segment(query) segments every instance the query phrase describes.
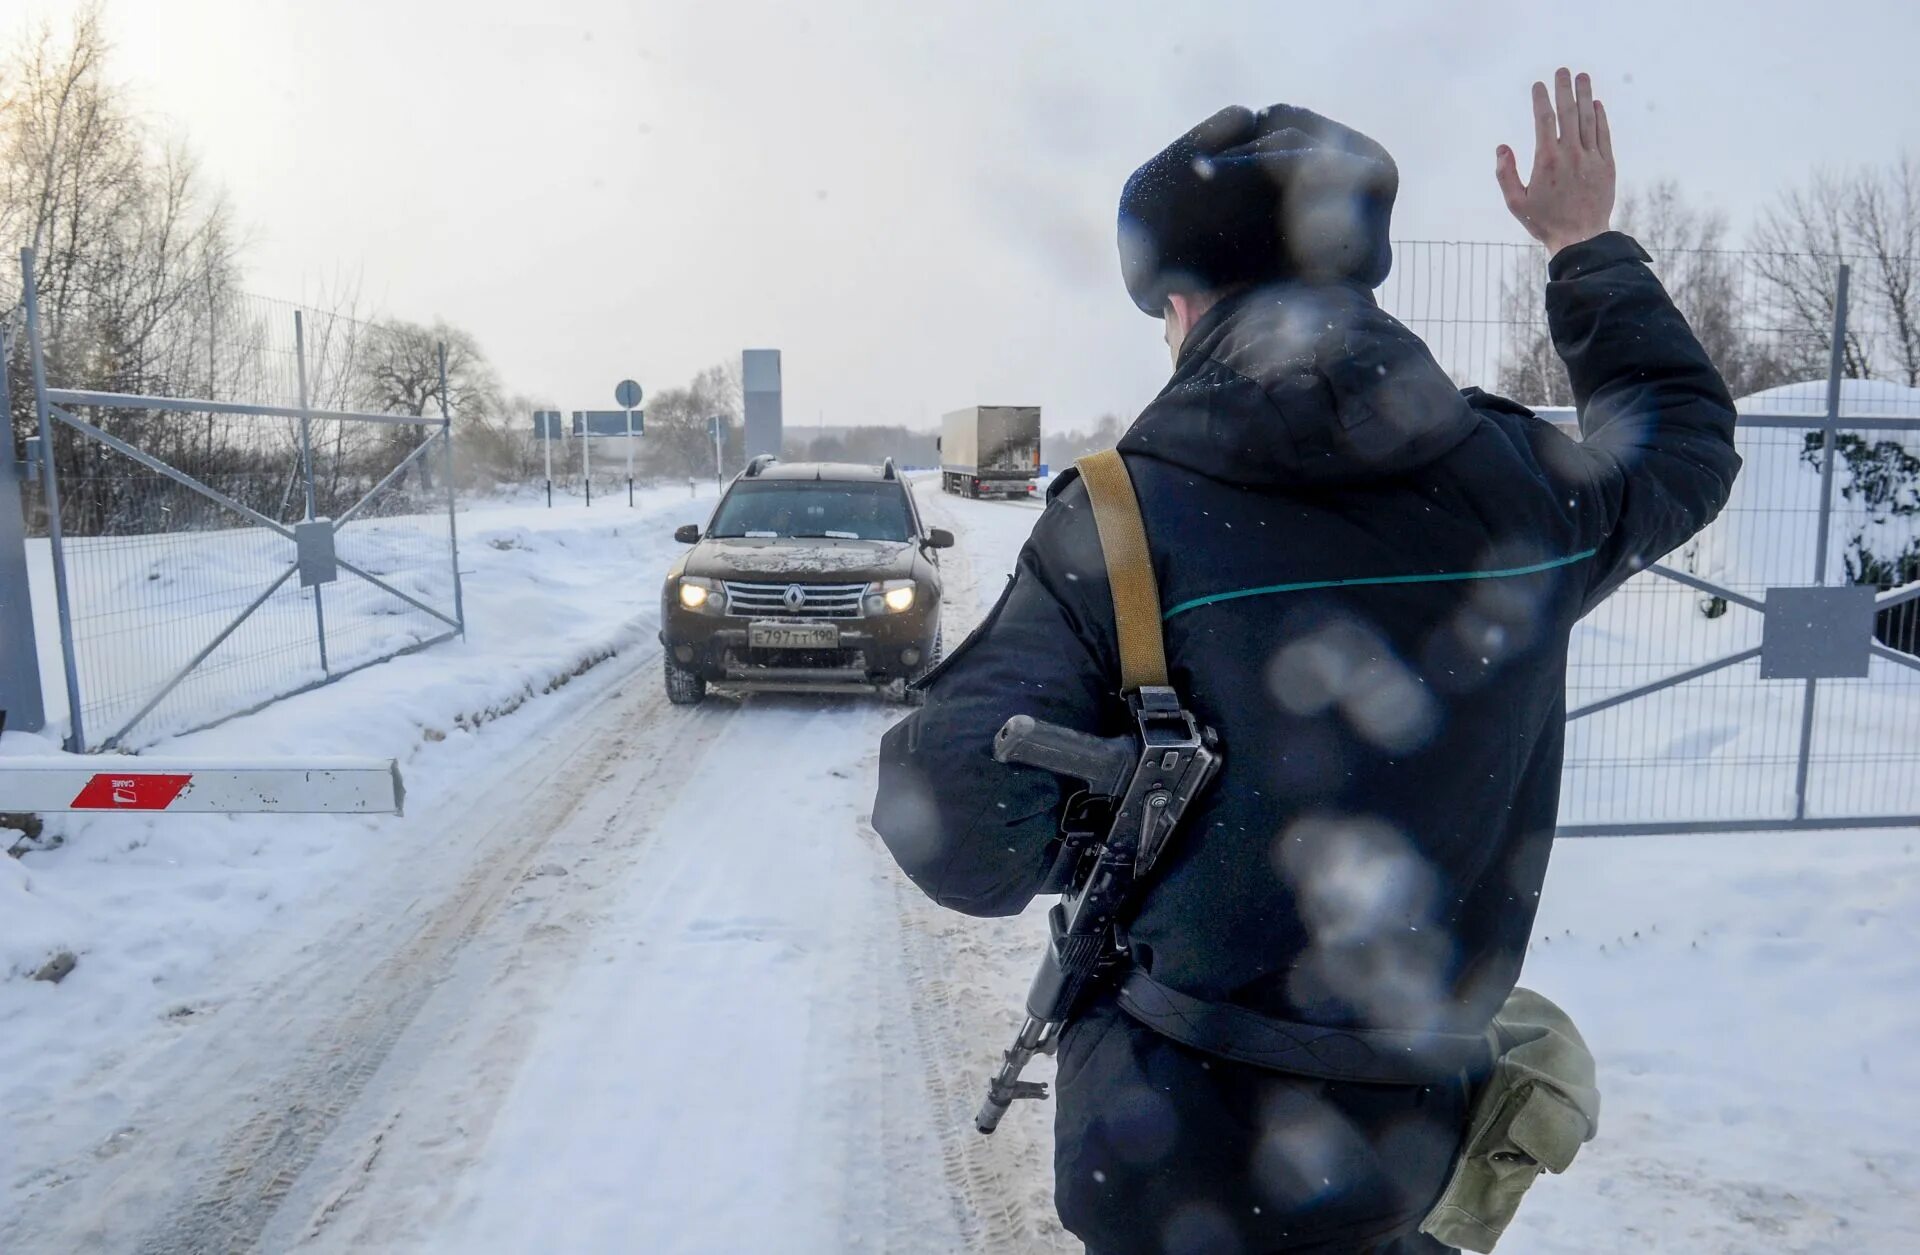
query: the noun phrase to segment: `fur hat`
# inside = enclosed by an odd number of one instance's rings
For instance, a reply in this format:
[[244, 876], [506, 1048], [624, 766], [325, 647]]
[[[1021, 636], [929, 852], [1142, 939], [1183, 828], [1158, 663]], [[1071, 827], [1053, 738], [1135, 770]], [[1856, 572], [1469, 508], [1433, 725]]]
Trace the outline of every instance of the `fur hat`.
[[1240, 106], [1225, 107], [1135, 170], [1123, 189], [1119, 209], [1119, 248], [1124, 281], [1136, 305], [1159, 318], [1171, 291], [1205, 292], [1240, 285], [1290, 280], [1356, 283], [1372, 289], [1384, 281], [1390, 267], [1389, 220], [1398, 182], [1398, 170], [1386, 150], [1369, 137], [1305, 109], [1278, 103], [1256, 112]]

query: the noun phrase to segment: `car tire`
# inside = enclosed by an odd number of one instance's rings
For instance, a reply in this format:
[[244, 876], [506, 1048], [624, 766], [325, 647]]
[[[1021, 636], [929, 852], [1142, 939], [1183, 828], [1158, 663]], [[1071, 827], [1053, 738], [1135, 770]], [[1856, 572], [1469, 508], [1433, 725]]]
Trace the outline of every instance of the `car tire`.
[[669, 654], [663, 658], [665, 688], [670, 705], [690, 706], [700, 704], [706, 695], [707, 685], [706, 679], [697, 673], [678, 666]]

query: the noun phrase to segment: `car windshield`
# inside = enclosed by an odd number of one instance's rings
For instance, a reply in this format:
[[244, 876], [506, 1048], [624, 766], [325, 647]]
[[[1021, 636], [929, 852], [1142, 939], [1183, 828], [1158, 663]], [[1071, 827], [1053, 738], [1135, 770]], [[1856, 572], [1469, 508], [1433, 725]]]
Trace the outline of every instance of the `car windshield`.
[[902, 489], [897, 482], [787, 481], [737, 482], [717, 510], [708, 534], [715, 537], [831, 538], [888, 541], [910, 540], [913, 528]]

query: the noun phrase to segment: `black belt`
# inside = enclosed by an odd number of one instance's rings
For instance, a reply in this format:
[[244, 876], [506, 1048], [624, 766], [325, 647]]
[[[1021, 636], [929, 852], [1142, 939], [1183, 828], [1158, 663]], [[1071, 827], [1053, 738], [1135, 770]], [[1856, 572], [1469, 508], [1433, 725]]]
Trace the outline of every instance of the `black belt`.
[[1136, 966], [1119, 986], [1117, 1003], [1129, 1016], [1156, 1032], [1193, 1049], [1273, 1071], [1329, 1081], [1411, 1085], [1430, 1085], [1466, 1071], [1484, 1068], [1492, 1060], [1492, 1046], [1484, 1034], [1323, 1027], [1280, 1020], [1242, 1007], [1199, 999], [1166, 986]]

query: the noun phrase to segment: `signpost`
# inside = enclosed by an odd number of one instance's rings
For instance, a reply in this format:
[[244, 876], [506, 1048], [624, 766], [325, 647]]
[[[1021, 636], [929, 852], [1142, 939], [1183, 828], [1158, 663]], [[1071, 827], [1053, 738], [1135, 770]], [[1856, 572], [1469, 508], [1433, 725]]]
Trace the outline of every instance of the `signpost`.
[[643, 394], [640, 384], [631, 379], [624, 379], [615, 388], [615, 400], [626, 413], [626, 472], [629, 491], [629, 505], [631, 509], [634, 504], [633, 455], [633, 411], [641, 402]]
[[534, 416], [537, 430], [545, 448], [546, 493], [548, 507], [552, 508], [552, 442], [560, 437], [560, 413], [556, 411], [536, 411]]
[[724, 419], [719, 414], [709, 418], [710, 435], [713, 441], [716, 463], [716, 487], [724, 492], [722, 457]]

